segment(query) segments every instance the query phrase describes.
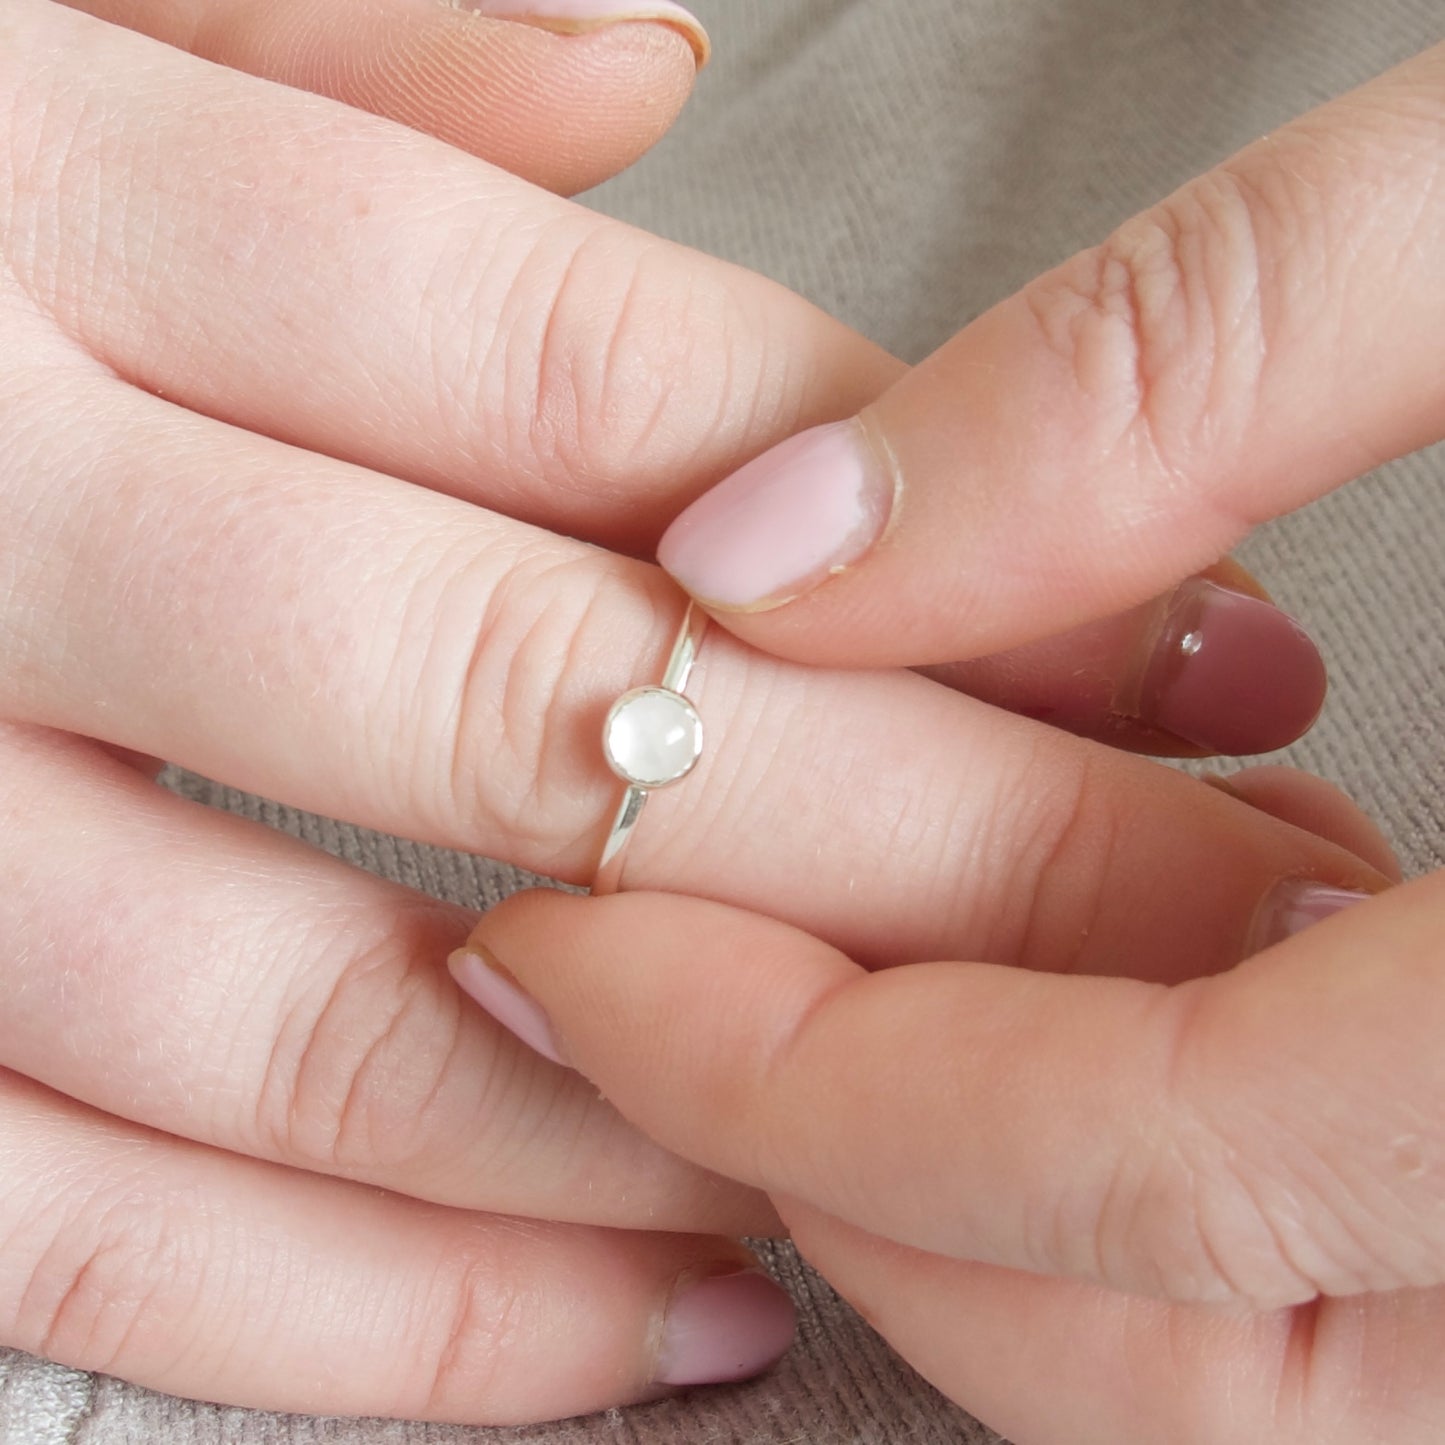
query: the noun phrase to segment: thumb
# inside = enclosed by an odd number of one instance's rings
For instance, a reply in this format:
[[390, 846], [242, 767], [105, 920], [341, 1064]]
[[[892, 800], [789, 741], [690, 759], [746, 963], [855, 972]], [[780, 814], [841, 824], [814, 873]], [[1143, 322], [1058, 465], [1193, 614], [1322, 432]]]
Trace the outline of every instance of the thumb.
[[1168, 987], [1139, 978], [1056, 975], [967, 961], [917, 964], [868, 973], [825, 943], [772, 920], [683, 895], [633, 893], [588, 900], [539, 889], [486, 914], [452, 965], [458, 984], [535, 1048], [581, 1072], [632, 1122], [665, 1148], [774, 1195], [786, 1220], [800, 1202], [909, 1248], [1188, 1302], [1279, 1308], [1317, 1297], [1445, 1284], [1445, 1214], [1440, 1210], [1445, 1067], [1438, 1041], [1445, 1011], [1439, 944], [1445, 873], [1361, 902], [1288, 882], [1269, 904], [1287, 938], [1233, 970]]
[[1437, 340], [1445, 329], [1445, 191], [1438, 162], [1445, 135], [1445, 47], [1439, 47], [1258, 143], [986, 314], [856, 417], [801, 434], [754, 461], [683, 511], [661, 542], [658, 560], [740, 638], [783, 656], [828, 665], [936, 664], [1003, 651], [1143, 603], [1222, 556], [1252, 525], [1301, 505], [1378, 463], [1445, 435]]
[[553, 191], [570, 194], [600, 182], [635, 162], [673, 123], [691, 92], [696, 70], [708, 59], [709, 41], [699, 21], [673, 0], [368, 0], [181, 0], [159, 6], [148, 0], [71, 0], [75, 7], [218, 63], [341, 101], [421, 130]]

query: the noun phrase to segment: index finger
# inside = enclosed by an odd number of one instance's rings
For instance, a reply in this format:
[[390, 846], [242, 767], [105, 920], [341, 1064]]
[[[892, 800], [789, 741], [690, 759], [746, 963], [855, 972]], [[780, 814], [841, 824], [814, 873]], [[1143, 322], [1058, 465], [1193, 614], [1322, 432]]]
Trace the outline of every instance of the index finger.
[[1445, 435], [1445, 390], [1439, 385], [1439, 344], [1445, 322], [1445, 45], [1262, 140], [987, 313], [853, 420], [805, 433], [754, 461], [684, 512], [661, 541], [661, 563], [739, 637], [776, 654], [823, 665], [937, 664], [1016, 646], [1144, 601], [1221, 556], [1255, 524], [1299, 506], [1378, 464]]
[[37, 0], [7, 6], [0, 72], [0, 143], [0, 251], [24, 294], [104, 367], [145, 390], [222, 421], [498, 509], [513, 517], [632, 553], [648, 552], [677, 508], [727, 471], [792, 430], [841, 415], [875, 397], [902, 369], [883, 352], [782, 286], [570, 203], [433, 139], [330, 100], [215, 67], [154, 41]]

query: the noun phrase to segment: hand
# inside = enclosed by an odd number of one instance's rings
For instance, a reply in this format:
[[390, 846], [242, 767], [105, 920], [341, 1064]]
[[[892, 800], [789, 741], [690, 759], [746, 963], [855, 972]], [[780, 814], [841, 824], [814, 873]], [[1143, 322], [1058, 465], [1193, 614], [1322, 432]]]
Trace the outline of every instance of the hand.
[[[439, 963], [474, 919], [153, 787], [145, 754], [329, 815], [586, 882], [616, 797], [595, 740], [610, 699], [656, 674], [679, 613], [672, 584], [639, 560], [683, 503], [783, 435], [859, 408], [899, 376], [898, 364], [777, 287], [574, 208], [412, 129], [221, 67], [41, 0], [12, 0], [0, 22], [0, 609], [4, 898], [0, 1078], [0, 1341], [181, 1393], [273, 1408], [500, 1422], [566, 1415], [761, 1366], [787, 1342], [787, 1303], [755, 1279], [709, 1286], [663, 1320], [675, 1285], [746, 1258], [729, 1237], [776, 1224], [762, 1198], [658, 1149], [581, 1084], [460, 1007]], [[878, 965], [933, 954], [1090, 972], [1158, 947], [1162, 977], [1228, 968], [1253, 934], [1286, 928], [1300, 887], [1378, 891], [1389, 877], [1360, 858], [1178, 775], [1003, 713], [917, 676], [822, 674], [761, 659], [719, 634], [705, 645], [698, 697], [715, 742], [698, 775], [653, 804], [628, 860], [629, 884], [694, 891], [776, 915]]]
[[[1298, 506], [1382, 462], [1445, 436], [1439, 345], [1445, 326], [1445, 50], [1441, 46], [1257, 143], [986, 314], [849, 423], [796, 440], [727, 481], [678, 520], [661, 543], [660, 560], [741, 638], [783, 656], [826, 665], [935, 665], [937, 675], [1021, 710], [1094, 730], [1103, 714], [1127, 737], [1139, 715], [1207, 750], [1248, 751], [1264, 729], [1298, 730], [1309, 690], [1283, 674], [1273, 686], [1262, 669], [1241, 686], [1240, 647], [1257, 648], [1266, 634], [1239, 598], [1189, 583], [1165, 601], [1158, 594], [1238, 541], [1252, 525]], [[1073, 685], [1059, 685], [1061, 649], [1078, 663]], [[1073, 624], [1085, 628], [1062, 643], [1038, 642]]]
[[[802, 1253], [936, 1386], [1019, 1445], [1224, 1445], [1241, 1439], [1291, 1445], [1435, 1445], [1445, 1431], [1445, 1252], [1442, 1030], [1445, 1026], [1445, 873], [1332, 916], [1224, 974], [1167, 985], [1155, 980], [1174, 942], [1118, 953], [1119, 978], [1058, 977], [977, 963], [930, 963], [869, 973], [831, 947], [783, 925], [704, 901], [658, 894], [588, 900], [536, 893], [507, 901], [479, 923], [456, 977], [487, 1000], [475, 979], [500, 966], [527, 991], [531, 1040], [578, 1070], [652, 1137], [707, 1166], [770, 1190]], [[1367, 822], [1326, 785], [1274, 768], [1238, 775], [1243, 796], [1387, 861]]]

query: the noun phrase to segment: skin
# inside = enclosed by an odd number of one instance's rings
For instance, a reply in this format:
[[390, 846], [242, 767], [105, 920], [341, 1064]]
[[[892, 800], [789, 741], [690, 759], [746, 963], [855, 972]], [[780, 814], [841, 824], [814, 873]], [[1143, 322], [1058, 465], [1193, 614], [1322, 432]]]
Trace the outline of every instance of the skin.
[[[610, 134], [567, 174], [496, 150], [485, 106], [448, 131], [446, 88], [424, 103], [385, 67], [369, 100], [346, 92], [346, 29], [313, 10], [227, 11], [224, 32], [168, 31], [149, 8], [100, 18], [19, 0], [0, 17], [0, 645], [0, 787], [5, 1007], [0, 1013], [0, 1342], [180, 1393], [271, 1408], [504, 1424], [582, 1412], [650, 1395], [663, 1311], [678, 1281], [741, 1256], [733, 1237], [779, 1226], [765, 1195], [660, 1146], [574, 1075], [544, 1064], [462, 1003], [441, 963], [476, 920], [244, 821], [197, 810], [150, 782], [154, 757], [337, 818], [586, 880], [615, 794], [594, 737], [610, 698], [653, 676], [678, 620], [675, 589], [639, 559], [683, 502], [787, 433], [861, 407], [901, 374], [896, 363], [780, 288], [575, 209], [464, 149], [563, 189], [629, 160], [654, 133]], [[628, 863], [630, 885], [695, 891], [776, 917], [877, 968], [930, 955], [1089, 975], [1128, 955], [1160, 983], [1229, 969], [1274, 888], [1297, 879], [1374, 893], [1390, 883], [1381, 861], [1144, 761], [1018, 717], [916, 674], [819, 673], [759, 657], [719, 634], [709, 641], [697, 702], [723, 740], [688, 787], [655, 802]], [[605, 30], [574, 40], [478, 25], [444, 32], [454, 74], [535, 61], [559, 86], [512, 139], [524, 151], [568, 125], [580, 55], [604, 77], [636, 62], [665, 115], [687, 83], [685, 43]], [[377, 20], [403, 54], [433, 13]], [[260, 75], [205, 63], [158, 39], [187, 44]], [[312, 48], [262, 43], [292, 22]], [[883, 905], [853, 886], [866, 867]]]

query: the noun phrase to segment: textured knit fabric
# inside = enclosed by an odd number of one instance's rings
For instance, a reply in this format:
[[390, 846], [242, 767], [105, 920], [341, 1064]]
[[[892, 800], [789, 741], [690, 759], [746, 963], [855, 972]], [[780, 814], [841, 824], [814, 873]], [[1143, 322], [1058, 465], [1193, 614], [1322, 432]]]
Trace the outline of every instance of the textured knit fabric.
[[[716, 41], [716, 59], [677, 130], [635, 170], [590, 198], [602, 210], [775, 276], [907, 359], [918, 359], [1005, 293], [1247, 141], [1445, 36], [1440, 0], [944, 0], [694, 0]], [[0, 1355], [0, 1440], [6, 1445], [212, 1445], [424, 1445], [475, 1439], [560, 1445], [937, 1445], [994, 1439], [912, 1374], [787, 1248], [769, 1258], [801, 1305], [800, 1342], [783, 1364], [760, 1382], [555, 1426], [488, 1432], [416, 1424], [281, 1417], [184, 1402], [16, 1355]], [[1306, 618], [1330, 660], [1335, 687], [1323, 721], [1289, 758], [1349, 787], [1383, 824], [1413, 874], [1445, 863], [1445, 722], [1445, 584], [1440, 575], [1445, 546], [1444, 450], [1413, 458], [1255, 537], [1241, 552], [1286, 606]], [[461, 903], [483, 907], [519, 884], [512, 870], [315, 819], [195, 778], [174, 777], [182, 792], [297, 834], [365, 868]]]

